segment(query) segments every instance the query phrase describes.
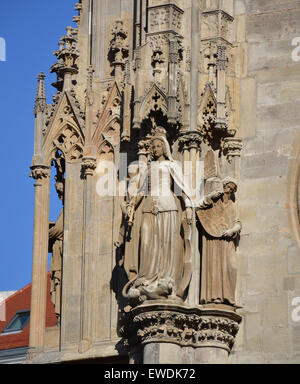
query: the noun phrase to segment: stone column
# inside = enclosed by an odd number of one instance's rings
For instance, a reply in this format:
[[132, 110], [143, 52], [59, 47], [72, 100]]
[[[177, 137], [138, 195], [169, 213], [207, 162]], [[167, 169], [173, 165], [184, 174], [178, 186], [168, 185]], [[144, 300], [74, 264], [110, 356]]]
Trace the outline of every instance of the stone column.
[[199, 71], [198, 67], [199, 65], [199, 25], [200, 21], [199, 0], [193, 0], [192, 3], [191, 28], [191, 73], [190, 80], [191, 82], [190, 87], [191, 91], [190, 98], [191, 98], [190, 103], [190, 131], [197, 131], [198, 119], [198, 103], [199, 93], [198, 89]]
[[47, 279], [48, 254], [49, 224], [49, 209], [50, 187], [50, 168], [45, 166], [31, 166], [31, 177], [36, 181], [35, 186], [35, 201], [34, 224], [33, 255], [32, 285], [31, 304], [30, 327], [30, 338], [29, 343], [30, 353], [38, 353], [43, 351], [44, 343], [46, 320]]
[[83, 159], [83, 168], [85, 176], [84, 195], [84, 227], [83, 250], [83, 268], [82, 272], [83, 286], [82, 296], [83, 295], [81, 312], [81, 342], [79, 348], [79, 352], [82, 353], [86, 352], [92, 345], [93, 341], [95, 341], [97, 317], [95, 311], [95, 300], [97, 300], [95, 289], [96, 285], [94, 267], [95, 263], [95, 257], [97, 257], [95, 246], [97, 243], [95, 235], [96, 220], [95, 199], [96, 188], [93, 176], [97, 166], [96, 157], [90, 156]]
[[141, 63], [141, 50], [142, 49], [138, 48], [135, 51], [135, 84], [134, 103], [134, 107], [133, 128], [138, 130], [141, 126], [140, 108], [141, 104], [140, 95], [140, 81], [141, 73], [140, 75]]
[[182, 364], [182, 359], [181, 346], [176, 344], [168, 343], [162, 343], [154, 342], [152, 343], [145, 344], [144, 349], [143, 356], [144, 360], [144, 364]]
[[[183, 132], [179, 140], [183, 152], [184, 168], [184, 174], [194, 191], [193, 199], [196, 201], [197, 197], [197, 193], [200, 189], [201, 181], [198, 176], [197, 171], [199, 156], [201, 152], [201, 136], [199, 131], [186, 131], [188, 132]], [[198, 249], [198, 238], [197, 234], [196, 223], [193, 223], [192, 238], [192, 269], [193, 273], [189, 291], [188, 301], [190, 305], [199, 305], [200, 290], [200, 257]], [[187, 160], [189, 164], [186, 164]]]
[[65, 189], [64, 222], [63, 260], [62, 302], [61, 325], [61, 351], [68, 350], [71, 346], [80, 342], [80, 321], [81, 317], [82, 287], [82, 268], [83, 240], [83, 181], [81, 177], [82, 163], [77, 161], [73, 163], [66, 161], [66, 168]]

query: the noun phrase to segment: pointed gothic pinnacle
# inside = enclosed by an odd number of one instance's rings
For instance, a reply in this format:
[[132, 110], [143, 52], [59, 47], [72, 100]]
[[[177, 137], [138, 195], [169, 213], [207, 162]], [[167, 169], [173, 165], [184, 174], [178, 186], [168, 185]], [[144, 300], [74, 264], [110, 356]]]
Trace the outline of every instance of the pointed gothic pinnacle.
[[35, 114], [40, 111], [40, 112], [44, 112], [46, 106], [46, 102], [45, 85], [44, 81], [46, 77], [44, 73], [42, 72], [37, 76], [38, 82], [35, 104], [34, 112]]
[[46, 99], [45, 90], [45, 85], [44, 81], [46, 77], [44, 73], [42, 71], [37, 77], [38, 81], [37, 98], [41, 98]]

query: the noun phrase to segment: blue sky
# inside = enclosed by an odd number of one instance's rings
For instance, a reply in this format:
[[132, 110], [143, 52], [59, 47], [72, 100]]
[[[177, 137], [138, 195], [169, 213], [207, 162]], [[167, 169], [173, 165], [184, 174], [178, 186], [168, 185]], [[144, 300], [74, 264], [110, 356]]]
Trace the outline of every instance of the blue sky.
[[[30, 0], [26, 1], [2, 1], [0, 16], [0, 37], [6, 40], [6, 62], [0, 61], [0, 125], [2, 141], [1, 155], [2, 163], [1, 187], [0, 192], [1, 215], [0, 226], [1, 230], [0, 253], [0, 291], [17, 290], [31, 282], [34, 199], [34, 193], [33, 180], [29, 178], [30, 167], [33, 154], [34, 136], [34, 123], [33, 108], [37, 82], [36, 77], [41, 71], [47, 75], [46, 84], [48, 102], [51, 102], [55, 90], [50, 84], [55, 80], [55, 76], [49, 73], [50, 66], [56, 61], [52, 51], [57, 49], [60, 36], [65, 35], [65, 28], [69, 25], [74, 26], [71, 19], [78, 13], [74, 10], [75, 0]], [[55, 221], [56, 207], [51, 207], [51, 219]]]

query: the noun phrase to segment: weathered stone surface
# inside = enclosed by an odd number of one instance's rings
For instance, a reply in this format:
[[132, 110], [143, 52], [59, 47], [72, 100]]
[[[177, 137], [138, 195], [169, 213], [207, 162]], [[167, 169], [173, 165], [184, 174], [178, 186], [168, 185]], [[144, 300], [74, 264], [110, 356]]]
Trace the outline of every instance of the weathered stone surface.
[[[292, 60], [292, 40], [300, 34], [300, 0], [241, 0], [163, 1], [100, 0], [93, 3], [93, 9], [89, 9], [88, 0], [77, 3], [77, 29], [68, 28], [56, 54], [58, 61], [51, 69], [58, 75], [55, 85], [58, 91], [51, 106], [46, 103], [43, 74], [39, 74], [36, 104], [35, 148], [31, 174], [36, 180], [36, 197], [31, 340], [31, 351], [40, 353], [34, 361], [51, 362], [128, 354], [122, 341], [122, 315], [136, 321], [136, 333], [130, 337], [130, 362], [140, 363], [144, 344], [144, 363], [284, 363], [300, 363], [299, 324], [292, 319], [294, 298], [300, 297], [300, 199], [299, 195], [300, 155], [299, 119], [300, 115], [300, 63]], [[238, 308], [231, 307], [231, 316], [241, 316], [240, 330], [228, 331], [230, 327], [218, 311], [210, 314], [208, 322], [202, 320], [200, 301], [206, 248], [202, 246], [205, 233], [186, 200], [184, 210], [173, 207], [167, 213], [154, 205], [148, 213], [155, 223], [162, 213], [159, 233], [148, 242], [143, 238], [154, 225], [143, 226], [141, 217], [143, 206], [137, 206], [136, 196], [99, 196], [97, 185], [105, 161], [112, 161], [118, 168], [121, 152], [126, 152], [131, 160], [163, 159], [170, 163], [172, 158], [190, 160], [195, 165], [198, 158], [205, 162], [206, 172], [219, 181], [227, 176], [234, 177], [238, 188], [235, 198], [242, 228], [234, 255], [238, 258], [229, 271], [237, 271], [235, 295]], [[44, 309], [46, 276], [48, 221], [48, 179], [50, 165], [55, 165], [58, 177], [63, 176], [65, 181], [61, 327], [50, 331], [44, 329]], [[156, 275], [151, 276], [146, 262], [158, 244], [163, 244], [162, 261], [170, 248], [174, 251], [169, 259], [172, 268], [177, 250], [184, 249], [172, 276], [160, 265], [156, 265]], [[171, 211], [174, 225], [185, 217], [189, 225], [181, 233], [181, 244], [177, 247], [164, 226]], [[155, 128], [163, 126], [167, 133], [161, 156], [152, 154]], [[185, 283], [179, 304], [172, 295], [181, 278]], [[132, 221], [132, 238], [127, 238], [126, 214]], [[141, 299], [139, 303], [127, 302], [129, 288], [134, 299]], [[201, 207], [213, 206], [206, 195]], [[159, 307], [156, 296], [170, 304]], [[219, 310], [224, 310], [221, 297], [215, 304]], [[141, 253], [139, 247], [146, 244], [148, 252]], [[131, 280], [124, 295], [122, 291], [128, 279]], [[182, 271], [182, 275], [171, 280], [176, 271]], [[146, 301], [145, 308], [137, 310], [142, 301]], [[123, 179], [128, 176], [122, 171], [118, 176]], [[210, 335], [206, 327], [215, 329]], [[163, 272], [164, 280], [156, 277]], [[59, 338], [62, 350], [57, 347]]]

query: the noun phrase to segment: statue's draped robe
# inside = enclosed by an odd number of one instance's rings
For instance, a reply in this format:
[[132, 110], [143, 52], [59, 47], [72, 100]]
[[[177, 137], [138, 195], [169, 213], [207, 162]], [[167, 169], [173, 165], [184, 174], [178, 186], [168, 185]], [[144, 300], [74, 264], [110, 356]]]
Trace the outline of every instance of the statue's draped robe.
[[[174, 184], [183, 192], [186, 197], [188, 206], [192, 206], [190, 191], [184, 183], [181, 170], [177, 163], [170, 161], [160, 162], [151, 162], [151, 171], [145, 172], [141, 175], [141, 187], [139, 193], [145, 195], [144, 200], [139, 209], [140, 213], [137, 212], [135, 222], [140, 214], [139, 247], [135, 247], [135, 251], [139, 251], [139, 257], [135, 256], [134, 261], [139, 260], [138, 275], [134, 287], [142, 286], [150, 292], [154, 292], [157, 287], [162, 281], [166, 281], [170, 283], [172, 287], [172, 295], [176, 295], [182, 279], [184, 271], [184, 255], [183, 240], [181, 236], [181, 220], [180, 205], [178, 200], [173, 191]], [[137, 235], [136, 222], [133, 234]]]
[[63, 209], [62, 209], [56, 223], [49, 231], [49, 240], [53, 243], [52, 252], [52, 256], [49, 269], [51, 281], [50, 292], [52, 301], [55, 306], [55, 311], [57, 315], [60, 315], [61, 289], [61, 274], [62, 266], [63, 244], [63, 236], [64, 226], [63, 213]]
[[217, 202], [213, 203], [211, 207], [204, 209], [200, 209], [197, 213], [200, 221], [204, 230], [203, 240], [202, 255], [201, 300], [201, 304], [220, 302], [234, 306], [236, 304], [235, 295], [237, 272], [236, 259], [236, 239], [227, 239], [223, 237], [224, 232], [239, 224], [241, 229], [241, 224], [237, 216], [237, 208], [235, 203], [231, 199], [225, 204], [221, 197]]

